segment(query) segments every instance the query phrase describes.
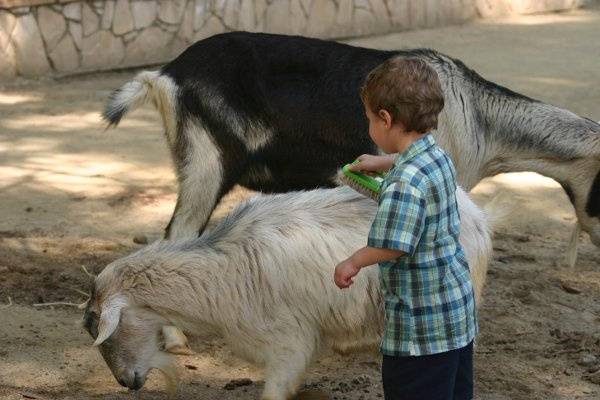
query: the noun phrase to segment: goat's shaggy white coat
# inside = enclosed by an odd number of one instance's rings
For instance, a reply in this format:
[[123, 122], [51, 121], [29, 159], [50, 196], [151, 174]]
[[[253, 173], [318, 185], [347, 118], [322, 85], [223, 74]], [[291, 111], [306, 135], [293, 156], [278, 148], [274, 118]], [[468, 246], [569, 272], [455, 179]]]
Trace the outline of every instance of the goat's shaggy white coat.
[[[235, 354], [253, 363], [264, 366], [265, 378], [264, 400], [286, 400], [295, 393], [308, 366], [326, 345], [341, 353], [359, 349], [377, 349], [383, 328], [383, 308], [377, 266], [363, 269], [348, 290], [340, 290], [334, 284], [333, 271], [336, 264], [364, 245], [376, 210], [376, 203], [348, 188], [338, 188], [256, 197], [242, 204], [212, 230], [206, 232], [199, 238], [181, 241], [159, 241], [110, 264], [97, 278], [86, 316], [87, 326], [96, 326], [91, 315], [101, 315], [97, 327], [97, 344], [117, 379], [124, 379], [118, 374], [147, 374], [148, 361], [155, 357], [148, 353], [159, 349], [133, 349], [130, 341], [143, 342], [143, 336], [156, 337], [157, 324], [178, 326], [190, 335], [221, 334]], [[489, 228], [484, 214], [460, 188], [457, 194], [462, 224], [460, 239], [470, 265], [477, 301], [480, 302], [488, 261], [492, 251]], [[148, 318], [135, 318], [136, 312], [155, 314], [154, 320], [144, 325]], [[117, 359], [128, 347], [133, 355], [126, 361]], [[120, 320], [120, 326], [102, 322]], [[112, 299], [119, 299], [116, 308]]]

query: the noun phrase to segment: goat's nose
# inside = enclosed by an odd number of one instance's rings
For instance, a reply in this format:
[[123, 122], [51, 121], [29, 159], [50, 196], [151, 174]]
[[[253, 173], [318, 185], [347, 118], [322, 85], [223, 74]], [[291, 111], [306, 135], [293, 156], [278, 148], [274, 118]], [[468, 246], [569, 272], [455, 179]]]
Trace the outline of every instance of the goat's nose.
[[119, 384], [131, 390], [137, 390], [141, 388], [145, 383], [145, 379], [139, 374], [135, 371], [131, 370], [124, 371], [116, 378]]
[[138, 390], [142, 388], [145, 382], [145, 379], [136, 371], [134, 374], [134, 378], [133, 383], [130, 387], [130, 389], [134, 390]]

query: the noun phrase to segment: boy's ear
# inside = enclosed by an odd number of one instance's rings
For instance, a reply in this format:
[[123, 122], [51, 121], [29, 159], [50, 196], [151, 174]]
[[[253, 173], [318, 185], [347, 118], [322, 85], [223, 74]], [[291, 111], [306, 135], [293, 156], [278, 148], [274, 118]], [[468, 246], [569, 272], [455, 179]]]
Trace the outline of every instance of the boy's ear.
[[388, 111], [384, 109], [380, 109], [378, 113], [378, 116], [384, 121], [386, 129], [390, 129], [392, 126], [393, 121], [391, 115]]

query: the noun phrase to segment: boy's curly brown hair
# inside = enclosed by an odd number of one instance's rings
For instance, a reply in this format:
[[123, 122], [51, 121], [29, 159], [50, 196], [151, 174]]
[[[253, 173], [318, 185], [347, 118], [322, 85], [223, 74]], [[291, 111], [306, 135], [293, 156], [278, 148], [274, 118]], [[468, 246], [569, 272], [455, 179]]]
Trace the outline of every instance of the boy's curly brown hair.
[[383, 109], [389, 112], [394, 122], [401, 122], [406, 131], [415, 131], [423, 134], [438, 127], [438, 115], [444, 107], [444, 99], [440, 81], [435, 70], [422, 60], [415, 58], [408, 58], [394, 57], [386, 61], [371, 71], [366, 78], [365, 82], [361, 89], [360, 95], [364, 104], [369, 107], [372, 112], [377, 113]]

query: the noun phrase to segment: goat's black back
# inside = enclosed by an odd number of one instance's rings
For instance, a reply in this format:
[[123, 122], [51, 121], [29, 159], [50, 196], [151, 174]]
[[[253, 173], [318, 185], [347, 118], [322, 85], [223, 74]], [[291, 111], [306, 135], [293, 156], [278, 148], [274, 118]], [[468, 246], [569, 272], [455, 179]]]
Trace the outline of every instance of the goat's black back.
[[[245, 186], [264, 191], [282, 191], [331, 185], [332, 172], [362, 153], [374, 153], [377, 149], [368, 136], [368, 124], [359, 95], [359, 90], [368, 71], [396, 53], [360, 48], [329, 41], [292, 36], [239, 32], [215, 35], [196, 43], [163, 68], [162, 73], [172, 77], [180, 89], [180, 109], [184, 118], [191, 117], [197, 118], [208, 128], [226, 158], [228, 180], [244, 180], [243, 172], [249, 168], [268, 168], [273, 178], [256, 183], [246, 178]], [[272, 139], [257, 151], [248, 151], [233, 131], [238, 127], [243, 131], [257, 125], [265, 127], [272, 132]]]

